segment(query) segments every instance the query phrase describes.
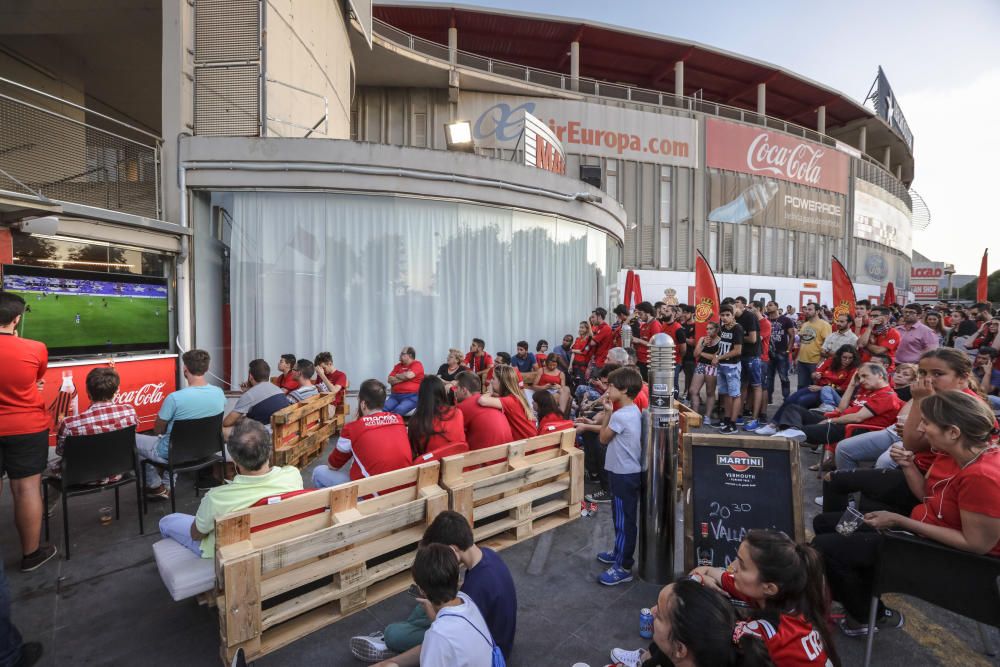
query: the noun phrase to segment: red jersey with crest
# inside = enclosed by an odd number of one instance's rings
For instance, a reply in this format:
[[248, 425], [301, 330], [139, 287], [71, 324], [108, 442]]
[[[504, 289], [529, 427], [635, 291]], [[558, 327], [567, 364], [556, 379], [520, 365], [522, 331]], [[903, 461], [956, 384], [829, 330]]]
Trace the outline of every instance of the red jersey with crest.
[[[889, 371], [891, 372], [895, 365], [895, 355], [901, 341], [901, 337], [898, 331], [891, 327], [881, 335], [872, 334], [869, 340], [869, 344], [887, 348], [885, 353], [890, 359], [890, 366]], [[860, 350], [861, 358], [862, 362], [870, 362], [872, 355], [866, 347]]]
[[[649, 342], [656, 334], [663, 332], [663, 326], [656, 318], [652, 318], [647, 322], [641, 323], [640, 328], [640, 338]], [[635, 345], [637, 362], [640, 363], [648, 364], [649, 354], [649, 346], [645, 345]]]
[[591, 344], [593, 351], [595, 365], [602, 368], [606, 362], [608, 353], [611, 348], [613, 335], [611, 328], [606, 322], [602, 322], [597, 326], [593, 328], [593, 332]]
[[[757, 637], [765, 643], [772, 661], [776, 667], [825, 667], [832, 664], [826, 655], [821, 636], [805, 618], [799, 615], [781, 614], [777, 625], [763, 619], [747, 621], [739, 624], [744, 634], [749, 634]], [[753, 605], [753, 602], [736, 590], [733, 573], [724, 572], [721, 579], [721, 587], [731, 597]]]
[[350, 479], [354, 480], [407, 467], [411, 464], [411, 450], [406, 428], [402, 416], [386, 412], [379, 412], [363, 416], [345, 425], [328, 460], [329, 464], [332, 468], [340, 468], [353, 456], [354, 461], [350, 470]]

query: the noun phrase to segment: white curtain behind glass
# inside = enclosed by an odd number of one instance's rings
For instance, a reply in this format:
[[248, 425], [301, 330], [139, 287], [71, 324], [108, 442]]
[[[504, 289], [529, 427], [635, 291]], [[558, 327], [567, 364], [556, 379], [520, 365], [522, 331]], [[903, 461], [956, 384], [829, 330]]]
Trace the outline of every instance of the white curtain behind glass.
[[321, 193], [274, 193], [234, 192], [231, 276], [233, 374], [242, 379], [249, 361], [261, 356], [274, 365], [283, 352], [311, 359], [318, 351], [329, 350], [356, 388], [365, 377], [385, 378], [404, 345], [412, 345], [429, 373], [435, 371], [451, 346], [466, 350], [472, 337], [485, 338], [489, 352], [513, 351], [517, 340], [548, 339], [553, 346], [605, 298], [608, 237], [602, 232], [558, 218], [494, 207], [421, 199]]

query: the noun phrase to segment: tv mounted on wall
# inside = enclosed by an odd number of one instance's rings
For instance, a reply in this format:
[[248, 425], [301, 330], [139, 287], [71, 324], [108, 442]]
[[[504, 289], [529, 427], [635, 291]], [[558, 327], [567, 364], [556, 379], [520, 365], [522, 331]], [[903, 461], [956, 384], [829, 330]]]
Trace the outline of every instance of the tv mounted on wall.
[[93, 272], [22, 265], [3, 265], [2, 270], [2, 290], [19, 294], [26, 301], [26, 309], [18, 328], [19, 335], [46, 343], [50, 356], [63, 356], [138, 351], [165, 350], [169, 348], [169, 324], [167, 279], [158, 277]]

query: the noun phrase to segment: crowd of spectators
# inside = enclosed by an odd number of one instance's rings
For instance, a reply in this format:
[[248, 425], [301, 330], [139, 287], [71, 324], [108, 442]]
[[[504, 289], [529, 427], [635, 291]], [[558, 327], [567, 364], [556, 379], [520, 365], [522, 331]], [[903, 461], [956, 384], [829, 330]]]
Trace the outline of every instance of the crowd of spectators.
[[[653, 642], [645, 649], [613, 649], [612, 658], [619, 665], [839, 665], [829, 628], [831, 598], [844, 606], [838, 625], [846, 636], [864, 636], [882, 529], [898, 528], [964, 551], [1000, 556], [1000, 468], [995, 411], [1000, 409], [1000, 322], [988, 304], [877, 306], [858, 300], [854, 318], [810, 302], [798, 314], [774, 301], [755, 303], [739, 297], [722, 301], [719, 322], [706, 322], [706, 335], [696, 336], [693, 307], [641, 301], [633, 310], [597, 308], [550, 353], [548, 341], [517, 341], [514, 353], [488, 353], [483, 339], [473, 338], [467, 354], [452, 348], [436, 374], [427, 374], [413, 347], [404, 347], [385, 380], [365, 379], [356, 393], [356, 412], [337, 437], [328, 458], [312, 471], [313, 487], [328, 487], [444, 457], [570, 428], [584, 452], [591, 512], [601, 503], [610, 504], [615, 544], [594, 556], [608, 567], [597, 581], [611, 587], [632, 579], [641, 480], [642, 414], [649, 404], [650, 345], [660, 332], [674, 339], [677, 395], [725, 435], [746, 432], [788, 438], [823, 455], [813, 468], [825, 474], [813, 545], [800, 545], [778, 532], [754, 529], [744, 538], [733, 568], [696, 567], [690, 577], [664, 588], [654, 608]], [[473, 544], [471, 528], [462, 516], [445, 511], [428, 528], [412, 566], [418, 604], [406, 620], [350, 642], [356, 657], [383, 665], [501, 665], [514, 648], [517, 595], [509, 572], [497, 554]], [[293, 467], [271, 467], [270, 418], [280, 409], [327, 392], [342, 406], [350, 383], [327, 351], [310, 360], [282, 354], [274, 378], [265, 359], [252, 360], [239, 399], [223, 420], [227, 455], [236, 465], [236, 478], [207, 492], [195, 515], [169, 514], [160, 521], [160, 532], [204, 558], [214, 557], [214, 519], [269, 496], [303, 489], [301, 472]], [[40, 543], [39, 474], [59, 474], [58, 457], [49, 462], [47, 420], [37, 387], [48, 362], [44, 346], [13, 334], [25, 303], [11, 294], [0, 297], [0, 350], [9, 379], [0, 390], [0, 463], [12, 486], [24, 570], [36, 569], [56, 553], [55, 547]], [[209, 353], [192, 349], [181, 356], [184, 387], [166, 397], [151, 433], [136, 436], [139, 458], [165, 463], [175, 421], [221, 415], [227, 402], [222, 390], [208, 382]], [[57, 440], [136, 426], [135, 410], [113, 402], [120, 378], [112, 367], [92, 370], [85, 381], [91, 407], [61, 422]], [[851, 535], [833, 529], [849, 505], [863, 513], [864, 525]], [[168, 487], [152, 467], [145, 468], [149, 499], [169, 498]], [[902, 627], [902, 613], [879, 604], [876, 628]], [[783, 403], [772, 411], [778, 389]]]

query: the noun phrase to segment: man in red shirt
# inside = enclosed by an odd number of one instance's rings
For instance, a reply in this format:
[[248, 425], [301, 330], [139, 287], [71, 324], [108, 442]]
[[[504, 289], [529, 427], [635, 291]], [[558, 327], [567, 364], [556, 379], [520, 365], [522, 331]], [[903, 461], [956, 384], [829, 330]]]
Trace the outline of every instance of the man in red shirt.
[[891, 373], [895, 365], [895, 354], [901, 340], [901, 335], [890, 323], [890, 309], [883, 306], [872, 308], [870, 316], [870, 325], [860, 332], [857, 346], [863, 362], [871, 361], [873, 355], [884, 355], [890, 359], [890, 366], [887, 370]]
[[463, 364], [473, 372], [479, 374], [481, 378], [488, 370], [492, 368], [494, 363], [492, 358], [485, 350], [485, 343], [483, 339], [478, 338], [474, 338], [471, 344], [469, 353], [464, 358]]
[[589, 344], [593, 352], [593, 364], [599, 369], [603, 367], [607, 359], [607, 353], [611, 349], [613, 335], [611, 327], [605, 321], [608, 312], [603, 308], [599, 307], [592, 312], [590, 319], [591, 327], [590, 340]]
[[294, 370], [297, 362], [297, 357], [293, 354], [283, 354], [280, 358], [278, 364], [279, 375], [272, 379], [272, 382], [282, 389], [286, 394], [299, 388], [300, 384], [295, 378]]
[[316, 488], [324, 488], [407, 467], [411, 464], [412, 456], [406, 428], [401, 416], [383, 410], [386, 399], [386, 387], [379, 380], [369, 379], [362, 383], [358, 395], [358, 418], [346, 425], [340, 435], [326, 465], [317, 466], [313, 474], [313, 483]]
[[662, 325], [655, 317], [655, 312], [652, 304], [645, 301], [639, 303], [636, 308], [640, 322], [640, 333], [638, 338], [634, 338], [632, 342], [636, 351], [637, 367], [641, 374], [644, 382], [648, 382], [649, 346], [653, 337], [663, 331]]
[[391, 394], [384, 403], [385, 411], [405, 416], [416, 408], [418, 390], [424, 375], [424, 369], [421, 362], [415, 360], [415, 351], [413, 347], [404, 347], [400, 352], [399, 361], [389, 374], [388, 383], [392, 387]]
[[47, 369], [48, 353], [44, 343], [18, 337], [17, 330], [25, 309], [25, 301], [16, 294], [0, 291], [0, 368], [4, 369], [0, 385], [0, 479], [5, 472], [10, 481], [16, 525], [20, 538], [22, 554], [21, 570], [26, 572], [36, 569], [56, 554], [56, 546], [40, 543], [43, 504], [40, 489], [40, 477], [47, 464], [48, 452], [49, 419], [41, 393], [41, 382]]
[[510, 425], [502, 411], [479, 405], [478, 400], [481, 393], [481, 381], [476, 374], [467, 371], [460, 374], [456, 379], [455, 396], [458, 408], [463, 414], [466, 438], [470, 451], [512, 442], [514, 439]]
[[334, 405], [342, 405], [349, 383], [345, 373], [335, 368], [331, 352], [321, 352], [314, 358], [314, 364], [318, 380], [315, 384], [320, 393], [335, 393]]

